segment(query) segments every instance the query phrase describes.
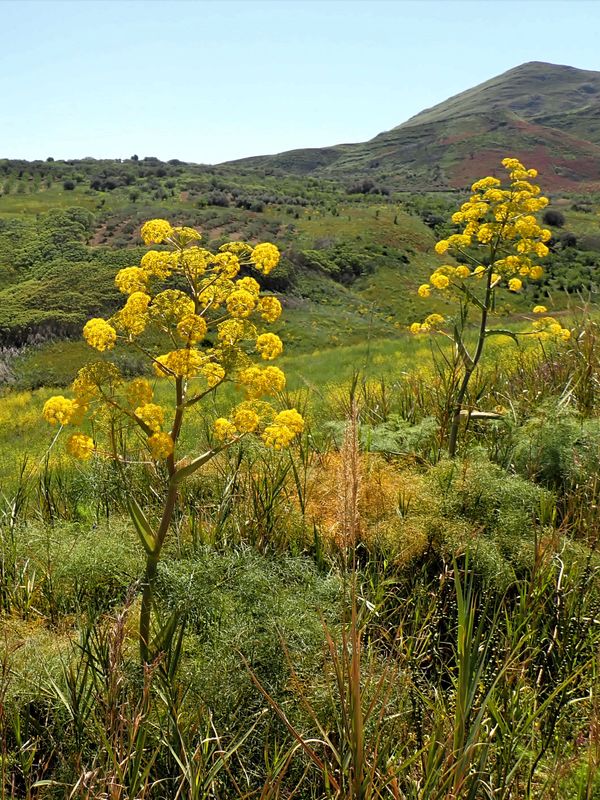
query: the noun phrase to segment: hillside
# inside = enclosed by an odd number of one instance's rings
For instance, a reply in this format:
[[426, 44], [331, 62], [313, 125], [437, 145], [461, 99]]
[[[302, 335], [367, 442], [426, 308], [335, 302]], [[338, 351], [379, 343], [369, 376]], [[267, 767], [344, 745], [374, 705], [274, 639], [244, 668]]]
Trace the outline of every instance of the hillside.
[[[75, 340], [89, 316], [110, 314], [119, 297], [112, 278], [118, 269], [136, 263], [141, 254], [140, 225], [155, 216], [198, 228], [211, 249], [231, 240], [274, 241], [283, 252], [282, 262], [265, 287], [281, 296], [286, 309], [283, 333], [288, 351], [296, 354], [396, 336], [429, 305], [415, 295], [436, 262], [433, 244], [452, 230], [448, 220], [474, 178], [498, 171], [501, 158], [513, 153], [540, 170], [540, 183], [565, 221], [554, 230], [546, 279], [519, 296], [503, 292], [498, 304], [515, 315], [541, 300], [562, 309], [576, 292], [594, 290], [600, 259], [600, 192], [600, 138], [594, 132], [600, 94], [600, 74], [533, 62], [508, 72], [425, 111], [367, 143], [296, 151], [213, 166], [152, 158], [56, 160], [50, 157], [44, 161], [0, 160], [0, 384], [20, 379], [23, 386], [64, 382], [84, 353]], [[28, 351], [28, 345], [42, 343], [48, 357]], [[11, 363], [25, 345], [25, 362]], [[70, 339], [68, 353], [57, 340]], [[441, 298], [435, 312], [447, 311]]]
[[276, 169], [298, 174], [317, 174], [344, 177], [367, 173], [385, 176], [396, 188], [432, 189], [464, 186], [482, 173], [493, 172], [502, 156], [509, 151], [538, 169], [543, 184], [553, 190], [600, 189], [600, 73], [540, 62], [529, 62], [446, 100], [365, 143], [347, 144], [319, 149], [301, 150], [231, 162], [238, 167]]

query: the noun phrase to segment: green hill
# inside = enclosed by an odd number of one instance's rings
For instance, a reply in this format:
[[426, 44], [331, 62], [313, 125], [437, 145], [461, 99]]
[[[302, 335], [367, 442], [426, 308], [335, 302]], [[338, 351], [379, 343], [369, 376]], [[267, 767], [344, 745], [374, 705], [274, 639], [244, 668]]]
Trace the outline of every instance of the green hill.
[[395, 187], [429, 189], [464, 186], [483, 173], [493, 172], [502, 156], [509, 151], [538, 169], [543, 185], [556, 190], [600, 189], [600, 73], [540, 62], [530, 62], [508, 71], [418, 114], [390, 131], [384, 132], [365, 143], [347, 144], [315, 150], [301, 150], [233, 162], [239, 167], [250, 166], [266, 169], [280, 169], [299, 174], [313, 173], [322, 175], [353, 176], [358, 173], [383, 174]]

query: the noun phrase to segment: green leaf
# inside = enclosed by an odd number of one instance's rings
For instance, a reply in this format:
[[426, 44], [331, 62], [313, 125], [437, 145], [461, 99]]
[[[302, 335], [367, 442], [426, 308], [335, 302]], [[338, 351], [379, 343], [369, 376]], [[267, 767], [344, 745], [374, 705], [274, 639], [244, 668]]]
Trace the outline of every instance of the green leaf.
[[485, 337], [496, 335], [500, 335], [507, 336], [514, 340], [518, 344], [518, 340], [517, 336], [513, 331], [506, 329], [485, 329]]
[[161, 627], [152, 641], [150, 648], [153, 658], [160, 652], [164, 652], [169, 648], [176, 630], [179, 621], [182, 615], [179, 609], [175, 609], [168, 617], [166, 621]]
[[128, 495], [127, 500], [127, 506], [129, 514], [143, 546], [146, 552], [150, 555], [154, 554], [156, 547], [156, 542], [154, 534], [148, 521], [141, 508], [133, 496]]
[[468, 299], [482, 310], [486, 308], [482, 301], [468, 288], [464, 285], [460, 285], [459, 288], [466, 295]]
[[171, 477], [171, 483], [177, 485], [196, 471], [202, 466], [214, 457], [218, 453], [225, 447], [221, 447], [216, 449], [210, 450], [194, 459], [192, 462], [177, 470]]

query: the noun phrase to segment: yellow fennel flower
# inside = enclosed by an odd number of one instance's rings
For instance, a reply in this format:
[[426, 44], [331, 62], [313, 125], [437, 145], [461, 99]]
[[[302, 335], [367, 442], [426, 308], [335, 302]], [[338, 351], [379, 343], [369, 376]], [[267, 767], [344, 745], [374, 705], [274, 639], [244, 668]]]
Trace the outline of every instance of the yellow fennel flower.
[[448, 250], [450, 246], [448, 240], [441, 240], [437, 242], [434, 248], [436, 253], [440, 255], [444, 255]]
[[468, 278], [471, 273], [470, 268], [465, 265], [459, 265], [456, 269], [456, 276], [462, 279]]
[[154, 297], [150, 309], [150, 313], [152, 317], [159, 320], [166, 325], [178, 324], [183, 318], [195, 313], [194, 301], [190, 297], [180, 290], [168, 289], [161, 292]]
[[517, 292], [521, 290], [523, 284], [521, 280], [517, 278], [513, 278], [509, 280], [508, 285], [509, 290], [513, 292]]
[[177, 325], [177, 332], [182, 339], [189, 341], [190, 344], [195, 344], [203, 339], [207, 332], [207, 324], [204, 318], [195, 314], [191, 314], [182, 318]]
[[296, 434], [300, 434], [304, 429], [304, 419], [295, 408], [287, 409], [278, 413], [274, 420], [274, 424], [284, 426], [290, 429]]
[[169, 222], [163, 219], [154, 219], [145, 223], [141, 229], [141, 237], [146, 245], [154, 243], [159, 244], [174, 236], [174, 230]]
[[280, 301], [276, 298], [271, 296], [261, 297], [258, 303], [258, 310], [263, 320], [272, 323], [278, 319], [282, 311], [282, 307]]
[[270, 243], [261, 243], [254, 248], [250, 257], [251, 261], [258, 270], [264, 274], [267, 275], [276, 267], [280, 259], [280, 253], [277, 247]]
[[44, 405], [42, 413], [44, 419], [49, 423], [53, 425], [58, 424], [62, 426], [70, 423], [78, 408], [77, 403], [73, 400], [66, 398], [62, 396], [54, 396], [48, 399]]
[[246, 323], [240, 321], [236, 319], [228, 319], [218, 325], [218, 337], [219, 341], [228, 346], [235, 346], [240, 340], [244, 338], [246, 331]]
[[539, 280], [543, 275], [544, 271], [541, 266], [535, 266], [530, 269], [529, 277], [533, 280]]
[[270, 366], [263, 369], [257, 366], [251, 366], [242, 371], [239, 376], [239, 380], [246, 390], [246, 394], [249, 399], [257, 399], [264, 395], [272, 394], [283, 390], [285, 386], [285, 375], [279, 368]]
[[212, 388], [218, 385], [224, 378], [226, 373], [224, 368], [220, 364], [214, 363], [207, 363], [202, 367], [200, 371], [208, 383], [208, 386]]
[[101, 352], [114, 348], [117, 336], [117, 331], [102, 318], [95, 318], [88, 321], [83, 328], [83, 335], [87, 344]]
[[179, 260], [184, 272], [194, 281], [198, 280], [207, 270], [210, 262], [213, 256], [210, 251], [197, 247], [190, 247], [179, 254]]
[[147, 274], [139, 267], [129, 267], [120, 270], [115, 277], [115, 283], [120, 292], [127, 294], [131, 294], [134, 292], [147, 292]]
[[441, 314], [433, 313], [427, 317], [424, 321], [424, 325], [428, 328], [434, 328], [444, 323], [445, 319]]
[[247, 318], [252, 312], [256, 305], [256, 298], [252, 293], [244, 289], [240, 289], [232, 292], [227, 298], [226, 303], [228, 312], [234, 317], [239, 318]]
[[238, 257], [232, 252], [224, 251], [226, 252], [221, 252], [212, 257], [212, 262], [215, 269], [219, 271], [223, 278], [228, 279], [234, 279], [239, 272], [241, 265]]
[[91, 437], [83, 434], [77, 433], [68, 438], [66, 445], [66, 449], [69, 454], [74, 457], [81, 460], [88, 460], [92, 455], [95, 449], [95, 445]]
[[136, 408], [134, 414], [153, 431], [156, 432], [160, 431], [164, 422], [164, 409], [159, 405], [152, 403], [147, 403]]
[[173, 227], [173, 231], [180, 243], [180, 244], [185, 245], [192, 241], [197, 241], [202, 238], [200, 233], [195, 229], [191, 227], [185, 226], [179, 226], [174, 228]]
[[145, 405], [150, 403], [153, 397], [154, 392], [148, 380], [141, 378], [136, 378], [130, 382], [126, 388], [125, 392], [128, 403], [133, 407], [141, 405]]
[[417, 291], [417, 293], [420, 297], [424, 298], [428, 298], [431, 294], [430, 285], [426, 283], [421, 285], [420, 285]]
[[150, 449], [152, 456], [155, 460], [163, 460], [168, 458], [174, 452], [174, 442], [169, 434], [162, 432], [157, 432], [147, 439], [147, 443]]
[[115, 321], [128, 333], [133, 336], [139, 336], [145, 329], [148, 322], [148, 308], [151, 299], [149, 295], [142, 292], [133, 292], [129, 297], [123, 308], [115, 316]]
[[260, 285], [253, 277], [247, 276], [238, 280], [235, 284], [235, 289], [243, 289], [258, 297], [260, 290]]
[[296, 435], [294, 431], [286, 426], [274, 424], [266, 427], [262, 435], [263, 440], [267, 446], [275, 450], [280, 450], [289, 445]]
[[174, 263], [173, 254], [170, 252], [164, 252], [151, 250], [144, 254], [140, 262], [140, 268], [147, 276], [161, 281], [166, 279], [171, 274]]
[[276, 335], [272, 333], [266, 333], [259, 336], [256, 341], [256, 349], [261, 355], [264, 360], [272, 360], [280, 355], [283, 350], [283, 345], [281, 339]]
[[434, 272], [430, 277], [430, 283], [437, 289], [443, 290], [448, 287], [450, 282], [447, 276], [438, 272]]
[[547, 313], [547, 307], [546, 307], [542, 305], [537, 305], [533, 307], [533, 312], [534, 314], [538, 314]]
[[215, 437], [220, 440], [223, 441], [234, 438], [237, 432], [235, 425], [226, 418], [217, 418], [213, 425], [213, 429]]
[[241, 406], [233, 413], [233, 421], [235, 428], [242, 433], [253, 432], [258, 428], [260, 421], [259, 417], [255, 410], [252, 409], [245, 406]]

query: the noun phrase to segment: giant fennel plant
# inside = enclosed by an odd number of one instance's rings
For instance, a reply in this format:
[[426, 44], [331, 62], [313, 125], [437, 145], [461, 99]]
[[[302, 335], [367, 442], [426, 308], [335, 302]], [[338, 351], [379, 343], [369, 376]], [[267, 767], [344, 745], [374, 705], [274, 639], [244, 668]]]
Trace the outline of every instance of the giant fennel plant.
[[[73, 397], [53, 396], [46, 402], [42, 414], [50, 424], [81, 428], [67, 439], [66, 448], [75, 458], [105, 457], [121, 465], [140, 460], [150, 465], [164, 464], [166, 479], [162, 508], [157, 523], [153, 525], [132, 495], [128, 500], [129, 511], [147, 556], [139, 622], [140, 655], [144, 663], [154, 657], [155, 650], [150, 640], [158, 562], [176, 510], [181, 483], [227, 447], [248, 435], [260, 437], [268, 448], [285, 449], [303, 429], [304, 420], [295, 408], [278, 411], [268, 399], [285, 389], [285, 375], [278, 367], [262, 364], [276, 358], [283, 350], [279, 336], [261, 330], [262, 324], [275, 322], [282, 311], [278, 298], [263, 294], [257, 280], [250, 275], [240, 276], [241, 269], [248, 266], [267, 276], [281, 258], [276, 246], [267, 242], [253, 246], [239, 242], [224, 244], [216, 254], [199, 246], [200, 234], [191, 227], [173, 227], [167, 220], [157, 219], [144, 223], [140, 233], [145, 244], [163, 246], [144, 253], [139, 265], [120, 270], [115, 277], [116, 286], [128, 299], [110, 319], [97, 318], [87, 321], [82, 331], [87, 344], [104, 355], [120, 344], [142, 353], [155, 375], [153, 382], [144, 377], [126, 382], [116, 365], [106, 355], [80, 369], [72, 385]], [[244, 390], [244, 399], [231, 407], [228, 416], [215, 419], [211, 447], [204, 453], [186, 452], [181, 441], [189, 411], [228, 381]], [[157, 380], [170, 384], [171, 404], [161, 404], [154, 398]], [[147, 332], [168, 343], [168, 352], [156, 354], [148, 343]]]
[[[526, 280], [537, 281], [543, 276], [543, 267], [537, 262], [548, 254], [551, 232], [540, 226], [535, 215], [548, 204], [548, 199], [541, 195], [540, 187], [530, 181], [538, 175], [536, 169], [527, 169], [517, 158], [506, 158], [501, 162], [507, 173], [505, 181], [489, 176], [475, 182], [471, 187], [473, 194], [452, 216], [452, 223], [463, 229], [436, 243], [435, 250], [441, 257], [451, 257], [456, 263], [445, 263], [435, 270], [427, 283], [419, 286], [419, 297], [427, 298], [435, 291], [454, 302], [457, 311], [449, 320], [437, 313], [431, 314], [422, 322], [414, 322], [409, 329], [415, 334], [434, 332], [443, 334], [452, 340], [458, 369], [460, 373], [454, 398], [448, 440], [449, 455], [453, 458], [456, 453], [461, 414], [467, 411], [464, 407], [470, 380], [483, 354], [486, 340], [491, 336], [501, 334], [517, 339], [514, 331], [487, 327], [495, 300], [495, 288], [502, 286], [515, 293], [520, 292]], [[532, 308], [535, 316], [531, 330], [525, 333], [543, 339], [567, 340], [571, 332], [550, 316], [544, 306], [539, 305]], [[476, 319], [476, 332], [474, 344], [468, 344], [466, 334], [474, 315]]]

